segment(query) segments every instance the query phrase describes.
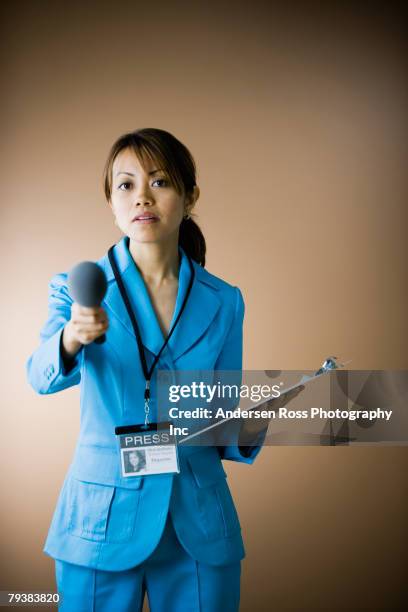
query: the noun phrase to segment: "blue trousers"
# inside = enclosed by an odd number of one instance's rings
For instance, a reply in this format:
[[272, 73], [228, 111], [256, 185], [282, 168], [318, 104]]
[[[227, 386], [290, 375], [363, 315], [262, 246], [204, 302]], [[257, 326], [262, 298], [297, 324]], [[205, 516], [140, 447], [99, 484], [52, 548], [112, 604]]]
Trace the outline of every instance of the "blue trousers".
[[198, 562], [190, 557], [179, 542], [169, 514], [163, 535], [156, 549], [146, 561], [128, 570], [116, 572], [94, 569], [55, 559], [55, 570], [57, 589], [63, 598], [58, 610], [62, 612], [141, 612], [146, 592], [151, 612], [239, 612], [241, 562], [237, 562], [222, 566], [211, 566]]

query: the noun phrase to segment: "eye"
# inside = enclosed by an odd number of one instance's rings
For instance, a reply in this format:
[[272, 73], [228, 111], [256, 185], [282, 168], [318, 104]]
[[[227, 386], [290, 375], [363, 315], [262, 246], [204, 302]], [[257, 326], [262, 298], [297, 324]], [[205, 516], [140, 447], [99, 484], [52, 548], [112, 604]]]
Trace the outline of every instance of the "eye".
[[161, 182], [165, 184], [163, 185], [161, 186], [166, 186], [168, 185], [168, 181], [166, 179], [162, 178], [158, 179], [156, 179], [153, 183]]
[[121, 185], [119, 185], [118, 189], [122, 189], [123, 191], [122, 187], [125, 185], [130, 185], [130, 182], [126, 182], [122, 183]]

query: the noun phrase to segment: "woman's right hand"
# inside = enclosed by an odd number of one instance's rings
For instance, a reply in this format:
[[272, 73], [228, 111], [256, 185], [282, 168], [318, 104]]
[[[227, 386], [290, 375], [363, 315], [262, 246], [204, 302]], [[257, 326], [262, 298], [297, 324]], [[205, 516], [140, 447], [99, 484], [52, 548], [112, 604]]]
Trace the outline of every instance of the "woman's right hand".
[[67, 355], [73, 357], [80, 349], [82, 345], [86, 345], [91, 343], [98, 337], [104, 334], [109, 327], [109, 323], [106, 311], [101, 307], [87, 307], [81, 306], [77, 303], [73, 302], [71, 308], [71, 318], [65, 326], [63, 332], [62, 341], [64, 349]]

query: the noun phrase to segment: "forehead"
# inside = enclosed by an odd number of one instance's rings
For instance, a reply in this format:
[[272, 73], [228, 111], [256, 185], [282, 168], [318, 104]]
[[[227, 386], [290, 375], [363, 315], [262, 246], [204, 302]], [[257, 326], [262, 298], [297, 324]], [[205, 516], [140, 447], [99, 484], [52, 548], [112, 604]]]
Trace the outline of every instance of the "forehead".
[[128, 148], [119, 152], [114, 161], [112, 166], [113, 176], [117, 176], [115, 175], [119, 172], [142, 173], [147, 173], [152, 170], [157, 169], [155, 168], [156, 162], [146, 159], [144, 163], [145, 168], [143, 167], [136, 154], [134, 150]]

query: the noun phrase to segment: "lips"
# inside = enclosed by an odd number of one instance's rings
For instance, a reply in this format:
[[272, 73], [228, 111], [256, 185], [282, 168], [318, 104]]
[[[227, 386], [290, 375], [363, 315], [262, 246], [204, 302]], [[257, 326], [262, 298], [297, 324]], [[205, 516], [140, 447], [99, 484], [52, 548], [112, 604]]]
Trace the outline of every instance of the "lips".
[[151, 213], [142, 213], [133, 218], [133, 221], [152, 220], [156, 220], [158, 219], [157, 216]]

